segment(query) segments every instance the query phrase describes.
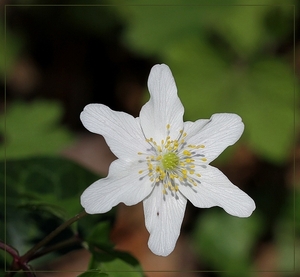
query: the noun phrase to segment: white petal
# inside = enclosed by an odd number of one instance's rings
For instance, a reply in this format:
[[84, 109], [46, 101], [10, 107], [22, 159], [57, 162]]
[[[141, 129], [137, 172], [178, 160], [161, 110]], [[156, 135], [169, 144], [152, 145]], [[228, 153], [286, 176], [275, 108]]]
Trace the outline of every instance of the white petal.
[[208, 119], [200, 119], [194, 122], [188, 121], [184, 122], [184, 132], [188, 134], [187, 135], [185, 139], [187, 141], [195, 136], [199, 135], [199, 133], [208, 122], [210, 122], [210, 120]]
[[129, 206], [137, 204], [143, 200], [151, 193], [153, 186], [148, 177], [142, 178], [142, 174], [138, 173], [144, 163], [135, 162], [137, 163], [130, 163], [120, 160], [115, 160], [110, 166], [108, 178], [101, 179], [95, 182], [86, 189], [81, 196], [81, 204], [89, 214], [104, 213], [108, 211], [113, 207], [122, 202]]
[[84, 109], [80, 115], [80, 118], [83, 124], [89, 131], [102, 135], [112, 151], [117, 157], [126, 160], [135, 160], [138, 152], [146, 151], [148, 145], [145, 140], [145, 138], [141, 129], [139, 119], [135, 118], [128, 114], [123, 112], [117, 112], [112, 110], [106, 106], [101, 104], [89, 104]]
[[250, 216], [255, 209], [255, 204], [252, 198], [250, 197], [236, 186], [232, 184], [229, 180], [221, 171], [214, 167], [208, 165], [206, 169], [196, 165], [195, 171], [201, 174], [201, 177], [197, 177], [197, 180], [201, 182], [195, 186], [191, 184], [190, 186], [181, 184], [179, 188], [180, 192], [195, 206], [201, 208], [208, 208], [213, 206], [217, 206], [221, 207], [228, 213], [235, 216], [242, 217], [246, 217]]
[[166, 256], [170, 254], [174, 249], [178, 238], [180, 233], [180, 230], [184, 215], [186, 205], [187, 201], [185, 197], [178, 193], [178, 197], [171, 196], [170, 191], [163, 199], [163, 195], [161, 187], [156, 186], [150, 195], [143, 201], [145, 220], [146, 227], [150, 234], [148, 245], [150, 249], [153, 253], [157, 255]]
[[[211, 119], [203, 126], [204, 122], [200, 122], [196, 121], [193, 126], [188, 125], [189, 129], [193, 135], [187, 134], [187, 144], [192, 144], [197, 145], [201, 144], [205, 145], [205, 148], [198, 152], [204, 154], [209, 163], [219, 156], [228, 146], [232, 145], [240, 138], [242, 134], [244, 129], [244, 125], [241, 119], [238, 115], [234, 114], [224, 113], [212, 115]], [[197, 129], [200, 130], [198, 134], [196, 133]], [[199, 129], [198, 124], [200, 127]]]
[[166, 126], [170, 123], [170, 137], [174, 139], [179, 135], [179, 131], [183, 129], [183, 118], [184, 108], [177, 94], [177, 90], [175, 82], [171, 72], [167, 65], [161, 64], [163, 65], [155, 65], [151, 70], [148, 81], [148, 86], [151, 98], [142, 108], [140, 114], [141, 123], [144, 133], [147, 138], [152, 138], [157, 142], [159, 142], [166, 139], [167, 135], [167, 130]]

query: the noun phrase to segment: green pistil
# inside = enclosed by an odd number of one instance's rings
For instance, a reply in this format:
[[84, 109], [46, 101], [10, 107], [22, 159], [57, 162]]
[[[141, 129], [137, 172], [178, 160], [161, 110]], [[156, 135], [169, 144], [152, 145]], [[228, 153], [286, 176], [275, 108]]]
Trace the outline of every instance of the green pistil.
[[179, 163], [179, 158], [176, 154], [172, 152], [169, 152], [164, 155], [163, 154], [162, 161], [162, 165], [165, 171], [166, 170], [172, 170], [176, 168]]

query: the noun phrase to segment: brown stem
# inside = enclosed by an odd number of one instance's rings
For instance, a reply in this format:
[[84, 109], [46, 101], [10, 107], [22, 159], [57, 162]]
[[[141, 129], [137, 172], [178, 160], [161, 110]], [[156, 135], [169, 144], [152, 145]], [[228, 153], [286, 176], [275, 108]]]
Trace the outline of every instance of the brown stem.
[[18, 251], [11, 246], [7, 244], [2, 241], [0, 241], [0, 249], [2, 249], [11, 255], [13, 258], [18, 257], [19, 257], [19, 255]]
[[32, 248], [22, 256], [21, 256], [19, 261], [20, 261], [21, 264], [25, 264], [30, 260], [32, 259], [32, 255], [33, 257], [39, 249], [45, 245], [50, 241], [57, 235], [62, 231], [78, 220], [88, 214], [84, 211], [78, 214], [74, 217], [68, 220], [62, 224], [53, 231], [42, 240], [38, 243]]
[[76, 244], [82, 243], [81, 242], [81, 240], [76, 236], [73, 237], [64, 241], [60, 242], [56, 244], [45, 248], [37, 252], [33, 255], [31, 257], [29, 260], [32, 260], [40, 257], [56, 250], [58, 250], [62, 248]]

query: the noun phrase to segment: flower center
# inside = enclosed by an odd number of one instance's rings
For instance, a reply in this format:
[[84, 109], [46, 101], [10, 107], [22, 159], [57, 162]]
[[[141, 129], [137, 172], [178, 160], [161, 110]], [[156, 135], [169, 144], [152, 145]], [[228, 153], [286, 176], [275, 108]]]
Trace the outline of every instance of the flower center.
[[201, 162], [200, 166], [204, 167], [205, 169], [207, 160], [200, 149], [205, 148], [205, 145], [201, 144], [197, 145], [187, 144], [186, 140], [187, 134], [183, 130], [179, 131], [178, 137], [175, 139], [171, 139], [169, 131], [171, 127], [169, 123], [166, 127], [167, 129], [167, 134], [166, 139], [158, 143], [152, 138], [146, 139], [150, 146], [146, 153], [138, 152], [138, 155], [146, 155], [145, 159], [138, 160], [142, 163], [147, 162], [147, 170], [139, 170], [138, 173], [141, 174], [140, 181], [147, 176], [154, 185], [162, 185], [162, 192], [164, 196], [169, 193], [173, 196], [175, 196], [181, 184], [185, 186], [196, 186], [200, 183], [199, 179], [202, 174], [195, 172], [195, 162], [197, 159], [197, 163]]
[[162, 165], [164, 170], [174, 170], [177, 166], [179, 163], [179, 157], [173, 152], [169, 152], [165, 154], [164, 154], [162, 158]]

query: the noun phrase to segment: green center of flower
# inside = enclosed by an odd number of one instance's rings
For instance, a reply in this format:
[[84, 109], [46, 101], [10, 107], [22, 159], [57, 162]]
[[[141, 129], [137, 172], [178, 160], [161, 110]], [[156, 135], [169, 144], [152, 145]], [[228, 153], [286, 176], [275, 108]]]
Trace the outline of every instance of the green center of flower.
[[200, 183], [199, 179], [202, 174], [195, 172], [195, 160], [203, 162], [207, 162], [205, 155], [198, 150], [206, 147], [202, 144], [196, 145], [185, 142], [187, 135], [184, 130], [180, 130], [177, 139], [171, 139], [170, 135], [170, 123], [166, 127], [167, 131], [167, 137], [158, 143], [152, 138], [146, 139], [146, 142], [151, 146], [147, 151], [147, 153], [138, 152], [138, 155], [146, 155], [144, 159], [139, 160], [140, 163], [147, 162], [147, 169], [142, 169], [137, 172], [142, 175], [139, 180], [141, 180], [148, 175], [150, 182], [156, 185], [162, 185], [162, 191], [163, 195], [167, 195], [169, 192], [173, 196], [179, 189], [180, 184], [183, 183], [184, 185], [189, 184], [196, 186]]
[[169, 152], [165, 154], [164, 154], [161, 161], [163, 166], [164, 170], [174, 170], [177, 166], [179, 163], [179, 157], [173, 152]]

